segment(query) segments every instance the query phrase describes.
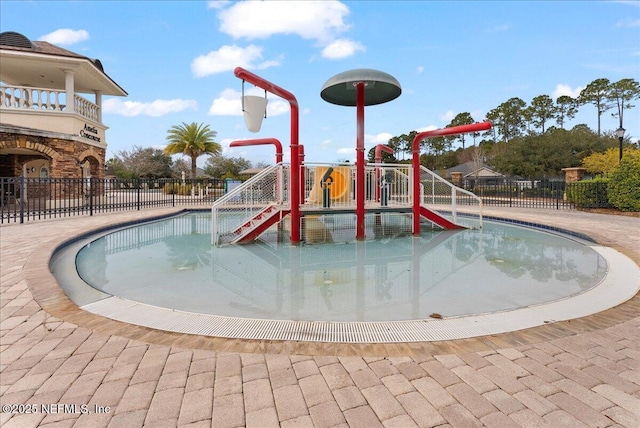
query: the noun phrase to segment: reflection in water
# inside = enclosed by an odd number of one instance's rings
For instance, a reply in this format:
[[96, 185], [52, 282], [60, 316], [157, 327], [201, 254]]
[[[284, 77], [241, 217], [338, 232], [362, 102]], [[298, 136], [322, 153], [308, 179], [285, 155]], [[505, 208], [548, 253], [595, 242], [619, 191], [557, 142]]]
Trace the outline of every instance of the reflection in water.
[[104, 292], [137, 301], [181, 310], [238, 317], [303, 320], [364, 321], [422, 319], [435, 312], [447, 316], [474, 314], [517, 308], [560, 299], [583, 291], [597, 284], [605, 274], [607, 264], [597, 252], [577, 242], [547, 233], [503, 224], [487, 223], [482, 230], [445, 231], [427, 232], [420, 237], [382, 237], [362, 242], [345, 242], [335, 238], [338, 234], [329, 229], [331, 243], [295, 247], [283, 243], [258, 241], [254, 244], [217, 248], [210, 245], [210, 216], [203, 214], [194, 214], [126, 229], [109, 234], [87, 245], [77, 256], [78, 271], [84, 280]]

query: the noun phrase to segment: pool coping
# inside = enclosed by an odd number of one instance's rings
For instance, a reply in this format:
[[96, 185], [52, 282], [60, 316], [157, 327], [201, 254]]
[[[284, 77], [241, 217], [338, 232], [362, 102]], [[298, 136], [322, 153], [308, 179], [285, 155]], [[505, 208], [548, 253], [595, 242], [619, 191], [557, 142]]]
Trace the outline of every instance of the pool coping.
[[[151, 329], [183, 334], [224, 338], [275, 341], [295, 341], [341, 343], [352, 344], [426, 342], [465, 339], [511, 332], [592, 315], [621, 304], [634, 296], [640, 288], [640, 269], [631, 259], [614, 249], [595, 244], [589, 246], [602, 255], [609, 265], [609, 272], [600, 284], [580, 294], [556, 301], [523, 308], [488, 314], [407, 321], [351, 322], [267, 320], [200, 314], [158, 307], [129, 300], [114, 296], [79, 306], [80, 310], [121, 322]], [[163, 215], [112, 224], [51, 244], [48, 249], [50, 259], [59, 248], [93, 234], [129, 225], [167, 218], [193, 210], [187, 209]], [[530, 222], [492, 216], [484, 218], [515, 224], [524, 225], [592, 241], [588, 236], [563, 229]]]

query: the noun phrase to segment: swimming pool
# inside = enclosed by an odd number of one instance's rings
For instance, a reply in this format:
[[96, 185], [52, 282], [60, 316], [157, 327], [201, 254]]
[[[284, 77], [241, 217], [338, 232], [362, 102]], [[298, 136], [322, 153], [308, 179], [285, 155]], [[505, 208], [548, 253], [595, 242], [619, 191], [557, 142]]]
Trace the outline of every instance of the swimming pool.
[[[441, 329], [447, 321], [464, 319], [474, 324], [479, 318], [512, 316], [524, 308], [538, 309], [579, 296], [603, 283], [610, 269], [608, 257], [588, 242], [553, 232], [496, 222], [486, 222], [484, 229], [455, 231], [427, 231], [418, 238], [408, 236], [296, 246], [273, 240], [219, 248], [210, 245], [210, 216], [206, 213], [193, 213], [102, 233], [74, 243], [74, 264], [79, 277], [92, 288], [65, 287], [70, 269], [57, 257], [51, 268], [71, 298], [89, 309], [108, 306], [97, 311], [121, 312], [122, 307], [144, 307], [154, 314], [163, 308], [170, 313], [201, 317], [198, 334], [209, 330], [201, 324], [212, 320], [230, 322], [251, 321], [260, 325], [261, 337], [279, 338], [271, 321], [308, 334], [310, 325], [342, 329], [357, 326], [382, 330], [400, 322], [404, 327], [427, 321], [439, 321]], [[237, 333], [221, 335], [249, 337]], [[548, 320], [558, 319], [552, 313]]]

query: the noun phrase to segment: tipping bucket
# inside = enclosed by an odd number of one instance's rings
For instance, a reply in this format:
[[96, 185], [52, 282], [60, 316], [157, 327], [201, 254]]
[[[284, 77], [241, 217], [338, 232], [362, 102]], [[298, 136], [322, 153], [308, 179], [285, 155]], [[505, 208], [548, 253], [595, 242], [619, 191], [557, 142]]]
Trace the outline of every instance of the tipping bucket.
[[243, 108], [245, 123], [249, 131], [254, 133], [260, 130], [262, 121], [265, 115], [267, 103], [266, 97], [260, 96], [247, 95], [243, 97]]

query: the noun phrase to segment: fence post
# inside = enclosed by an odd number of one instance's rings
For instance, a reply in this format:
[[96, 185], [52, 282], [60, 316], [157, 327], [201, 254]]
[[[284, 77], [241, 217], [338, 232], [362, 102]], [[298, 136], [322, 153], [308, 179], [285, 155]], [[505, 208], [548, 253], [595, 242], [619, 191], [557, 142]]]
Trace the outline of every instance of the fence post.
[[94, 182], [92, 177], [88, 179], [89, 181], [89, 212], [90, 216], [93, 216], [93, 195], [94, 191], [93, 190]]
[[21, 175], [20, 178], [20, 223], [23, 224], [24, 222], [24, 205], [25, 193], [24, 176]]
[[136, 179], [137, 185], [137, 210], [140, 210], [140, 199], [141, 193], [140, 195], [141, 179], [139, 178]]
[[513, 186], [511, 180], [508, 180], [507, 183], [508, 187], [509, 201], [509, 207], [512, 207], [513, 188]]
[[454, 223], [458, 222], [457, 221], [457, 207], [456, 192], [455, 187], [451, 187], [452, 208], [452, 218]]

